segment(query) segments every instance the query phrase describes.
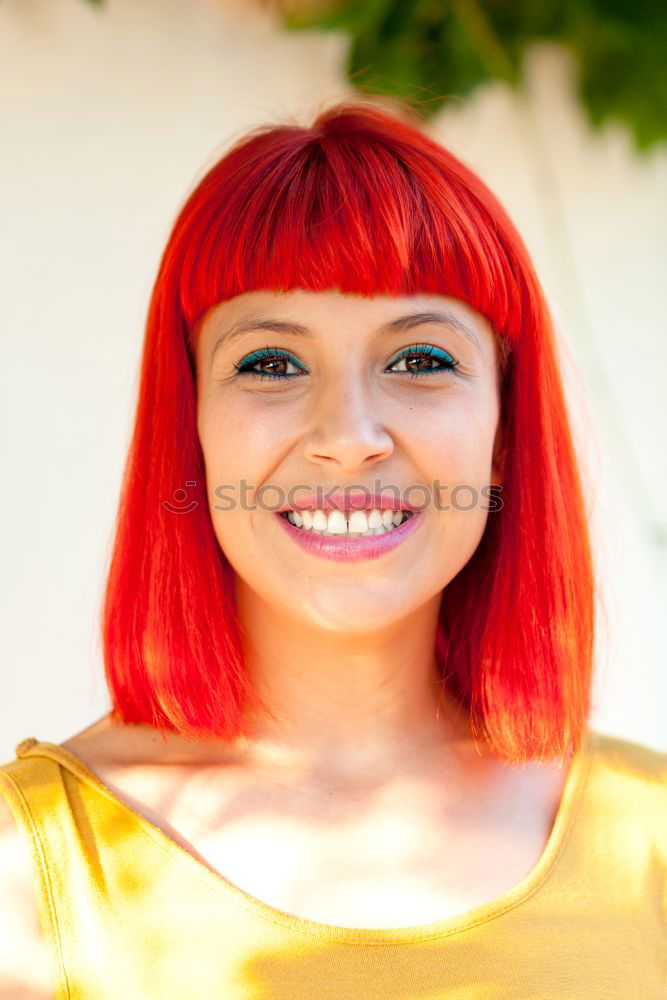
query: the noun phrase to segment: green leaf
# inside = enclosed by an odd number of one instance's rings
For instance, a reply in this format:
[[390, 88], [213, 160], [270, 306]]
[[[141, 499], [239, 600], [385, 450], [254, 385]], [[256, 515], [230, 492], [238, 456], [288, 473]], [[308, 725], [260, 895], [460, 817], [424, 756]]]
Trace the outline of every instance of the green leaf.
[[576, 35], [571, 35], [567, 41], [577, 56], [579, 68], [579, 91], [591, 125], [598, 127], [610, 121], [622, 122], [632, 130], [638, 149], [645, 149], [667, 138], [667, 62], [665, 58], [667, 43], [667, 8], [644, 2], [629, 11], [624, 4], [609, 2], [608, 7], [614, 14], [602, 17], [589, 9], [587, 17], [582, 18]]
[[361, 91], [401, 96], [427, 117], [435, 113], [450, 97], [466, 98], [478, 85], [491, 80], [503, 80], [518, 87], [525, 51], [532, 43], [547, 40], [569, 47], [578, 61], [580, 98], [592, 126], [598, 127], [610, 120], [623, 121], [632, 131], [637, 147], [643, 150], [667, 138], [667, 6], [664, 0], [537, 0], [525, 4], [510, 0], [330, 0], [325, 7], [305, 0], [298, 14], [284, 15], [286, 27], [345, 31], [351, 36], [347, 70], [349, 80]]
[[395, 2], [395, 0], [365, 0], [361, 3], [357, 0], [338, 0], [329, 4], [322, 10], [309, 10], [309, 4], [287, 13], [283, 19], [286, 26], [291, 29], [318, 28], [323, 30], [346, 31], [354, 36], [368, 32], [372, 32]]

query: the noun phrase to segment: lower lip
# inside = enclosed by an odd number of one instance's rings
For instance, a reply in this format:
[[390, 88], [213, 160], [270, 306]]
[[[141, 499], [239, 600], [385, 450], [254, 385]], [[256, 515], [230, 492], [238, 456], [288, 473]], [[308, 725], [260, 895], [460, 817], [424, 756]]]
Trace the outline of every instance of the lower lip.
[[286, 533], [304, 549], [314, 555], [337, 561], [356, 561], [379, 558], [399, 546], [407, 537], [413, 533], [421, 519], [421, 512], [413, 512], [412, 516], [385, 534], [354, 539], [332, 535], [321, 535], [295, 527], [288, 519], [279, 513], [275, 514]]

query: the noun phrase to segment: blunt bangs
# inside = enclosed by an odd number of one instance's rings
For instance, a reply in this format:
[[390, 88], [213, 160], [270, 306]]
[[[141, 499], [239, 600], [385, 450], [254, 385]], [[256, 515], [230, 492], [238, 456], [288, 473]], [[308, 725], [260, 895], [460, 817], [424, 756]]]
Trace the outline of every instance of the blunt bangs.
[[182, 215], [188, 246], [181, 248], [179, 295], [185, 324], [190, 333], [208, 310], [220, 302], [252, 290], [338, 290], [345, 294], [376, 295], [438, 294], [463, 299], [487, 319], [498, 334], [503, 364], [511, 350], [508, 341], [520, 331], [525, 290], [521, 287], [519, 262], [512, 259], [512, 245], [496, 222], [502, 210], [489, 191], [477, 192], [479, 182], [466, 167], [433, 141], [397, 121], [393, 135], [386, 135], [386, 115], [374, 108], [342, 105], [334, 112], [320, 114], [311, 130], [296, 126], [262, 127], [250, 133], [201, 181], [195, 202], [187, 204]]

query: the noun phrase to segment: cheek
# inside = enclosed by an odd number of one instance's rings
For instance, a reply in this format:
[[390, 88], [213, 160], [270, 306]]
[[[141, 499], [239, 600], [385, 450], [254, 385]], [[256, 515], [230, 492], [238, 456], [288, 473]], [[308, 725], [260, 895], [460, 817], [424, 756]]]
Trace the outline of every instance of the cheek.
[[286, 440], [284, 421], [272, 414], [270, 419], [242, 401], [234, 400], [234, 406], [227, 400], [203, 401], [198, 413], [198, 432], [208, 476], [224, 477], [225, 483], [245, 479], [254, 486], [259, 485], [279, 459], [280, 443]]
[[439, 540], [433, 551], [442, 562], [445, 583], [463, 567], [474, 553], [483, 535], [489, 514], [489, 495], [487, 487], [491, 481], [492, 455], [498, 412], [494, 399], [489, 396], [482, 398], [447, 400], [456, 404], [432, 409], [427, 420], [413, 419], [409, 438], [405, 438], [405, 449], [415, 457], [415, 466], [426, 489], [420, 492], [418, 487], [408, 496], [411, 501], [422, 502], [422, 496], [432, 505], [433, 525]]
[[[281, 462], [289, 439], [284, 419], [274, 413], [269, 420], [246, 400], [212, 399], [203, 398], [198, 409], [197, 428], [204, 458], [208, 501], [214, 532], [221, 548], [237, 570], [243, 571], [244, 553], [249, 551], [248, 543], [253, 536], [253, 518], [258, 500], [255, 490], [272, 480], [272, 472]], [[277, 505], [275, 490], [264, 490], [260, 500], [270, 506]]]
[[447, 400], [447, 405], [431, 408], [422, 413], [414, 411], [405, 423], [405, 447], [416, 459], [421, 474], [451, 482], [452, 487], [457, 484], [470, 484], [477, 487], [488, 482], [490, 471], [498, 411], [492, 400], [473, 398], [465, 399]]

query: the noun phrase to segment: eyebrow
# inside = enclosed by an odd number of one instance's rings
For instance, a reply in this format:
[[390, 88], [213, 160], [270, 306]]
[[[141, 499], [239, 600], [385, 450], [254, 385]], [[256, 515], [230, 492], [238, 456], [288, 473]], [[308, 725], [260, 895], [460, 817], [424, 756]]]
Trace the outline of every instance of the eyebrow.
[[[377, 337], [408, 330], [424, 324], [438, 324], [446, 326], [462, 334], [481, 355], [480, 342], [474, 330], [453, 313], [442, 310], [430, 310], [401, 316], [381, 326], [377, 331]], [[217, 339], [212, 350], [211, 359], [220, 347], [233, 341], [247, 332], [262, 330], [283, 333], [289, 333], [311, 338], [315, 335], [310, 329], [298, 323], [267, 318], [246, 320], [234, 324]]]

